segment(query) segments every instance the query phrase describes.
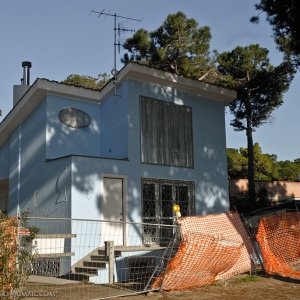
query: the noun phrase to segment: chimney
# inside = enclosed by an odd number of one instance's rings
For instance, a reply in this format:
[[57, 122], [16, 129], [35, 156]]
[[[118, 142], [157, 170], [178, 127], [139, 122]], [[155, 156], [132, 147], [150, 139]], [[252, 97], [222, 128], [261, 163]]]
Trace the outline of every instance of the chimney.
[[13, 90], [13, 106], [15, 106], [27, 91], [30, 87], [30, 68], [32, 67], [32, 63], [28, 61], [24, 61], [22, 62], [23, 72], [23, 78], [21, 78], [21, 85], [14, 85]]
[[23, 79], [21, 79], [22, 86], [23, 85], [30, 85], [30, 68], [32, 67], [32, 63], [28, 61], [24, 61], [22, 62], [23, 72]]

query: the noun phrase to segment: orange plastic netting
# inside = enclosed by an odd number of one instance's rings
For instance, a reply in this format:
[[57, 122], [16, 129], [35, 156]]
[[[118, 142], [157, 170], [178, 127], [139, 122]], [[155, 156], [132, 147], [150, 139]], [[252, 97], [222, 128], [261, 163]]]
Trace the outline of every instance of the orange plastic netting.
[[265, 271], [270, 274], [277, 274], [299, 278], [300, 277], [300, 273], [297, 269], [300, 265], [300, 213], [282, 213], [266, 217], [260, 220], [256, 237], [257, 241], [258, 241], [264, 262]]
[[152, 284], [153, 289], [161, 287], [165, 290], [185, 290], [209, 284], [217, 280], [227, 279], [236, 274], [249, 271], [255, 267], [251, 258], [255, 256], [255, 252], [248, 234], [237, 212], [228, 212], [219, 214], [194, 217], [187, 217], [179, 219], [180, 228], [182, 239], [177, 253], [167, 266], [166, 271], [161, 274]]

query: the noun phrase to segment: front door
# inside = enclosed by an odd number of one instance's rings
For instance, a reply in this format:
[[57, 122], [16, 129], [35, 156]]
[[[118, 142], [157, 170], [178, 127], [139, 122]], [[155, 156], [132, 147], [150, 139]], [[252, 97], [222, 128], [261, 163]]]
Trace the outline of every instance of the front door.
[[103, 222], [101, 232], [102, 238], [102, 242], [109, 241], [114, 241], [114, 245], [124, 245], [124, 237], [123, 239], [124, 231], [124, 223], [120, 223], [123, 219], [124, 208], [123, 201], [123, 186], [124, 182], [123, 178], [103, 177], [103, 192], [101, 202], [102, 221], [110, 221], [108, 222]]

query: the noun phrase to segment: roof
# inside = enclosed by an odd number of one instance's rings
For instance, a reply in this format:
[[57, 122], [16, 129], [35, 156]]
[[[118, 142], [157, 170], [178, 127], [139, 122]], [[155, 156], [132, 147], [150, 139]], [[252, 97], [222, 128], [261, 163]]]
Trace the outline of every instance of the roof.
[[[74, 86], [45, 79], [38, 78], [31, 86], [0, 124], [0, 145], [1, 147], [18, 125], [22, 123], [44, 98], [48, 94], [56, 95], [101, 104], [113, 91], [115, 86], [112, 78], [100, 91], [87, 88]], [[118, 74], [118, 82], [122, 83], [128, 78], [140, 81], [166, 86], [189, 93], [221, 101], [226, 105], [236, 99], [236, 92], [228, 89], [222, 88], [217, 86], [169, 73], [144, 65], [136, 63], [129, 63], [122, 68]]]
[[[138, 63], [131, 62], [124, 66], [119, 72], [117, 76], [119, 84], [121, 83], [127, 78], [131, 78], [140, 81], [152, 83], [166, 86], [189, 93], [198, 95], [216, 100], [222, 101], [226, 106], [236, 99], [237, 95], [236, 91], [224, 88], [208, 83], [194, 79], [189, 78], [181, 76], [176, 74], [163, 71], [153, 67]], [[101, 91], [103, 95], [107, 96], [111, 91], [114, 85], [113, 80], [110, 81]]]

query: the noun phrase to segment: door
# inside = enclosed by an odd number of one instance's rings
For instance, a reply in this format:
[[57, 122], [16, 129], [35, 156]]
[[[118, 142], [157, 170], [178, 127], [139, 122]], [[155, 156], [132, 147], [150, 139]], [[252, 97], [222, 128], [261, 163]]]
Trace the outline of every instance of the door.
[[103, 177], [103, 192], [101, 202], [101, 213], [103, 221], [110, 221], [108, 222], [103, 222], [101, 229], [102, 243], [105, 241], [114, 241], [114, 245], [124, 245], [124, 223], [120, 223], [120, 221], [126, 221], [123, 218], [124, 209], [123, 198], [123, 178]]

